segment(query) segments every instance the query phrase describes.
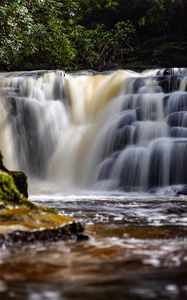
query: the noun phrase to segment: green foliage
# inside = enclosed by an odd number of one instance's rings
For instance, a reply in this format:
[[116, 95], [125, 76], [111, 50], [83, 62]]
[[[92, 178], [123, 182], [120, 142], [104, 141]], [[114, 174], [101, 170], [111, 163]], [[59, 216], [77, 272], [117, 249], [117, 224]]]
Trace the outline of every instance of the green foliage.
[[74, 58], [76, 51], [71, 45], [66, 30], [65, 19], [69, 13], [69, 5], [67, 10], [64, 14], [64, 19], [61, 19], [62, 16], [59, 10], [61, 9], [61, 5], [60, 1], [33, 1], [29, 7], [28, 1], [15, 0], [14, 2], [10, 1], [6, 2], [3, 6], [0, 7], [1, 32], [0, 49], [0, 60], [4, 66], [8, 69], [12, 68], [12, 65], [16, 65], [30, 58], [35, 57], [44, 61], [44, 62], [48, 59], [52, 60], [55, 65], [61, 60], [62, 65], [68, 60], [70, 61]]
[[[9, 66], [12, 62], [17, 60], [23, 47], [25, 47], [25, 43], [32, 33], [32, 19], [29, 13], [27, 8], [19, 0], [14, 2], [10, 1], [4, 3], [4, 6], [0, 6], [0, 17], [1, 29], [0, 52], [0, 59], [5, 65]], [[29, 52], [31, 51], [32, 47], [31, 49], [30, 47]], [[28, 36], [25, 36], [27, 32]]]
[[163, 35], [170, 34], [175, 30], [180, 33], [187, 29], [186, 22], [186, 0], [125, 0], [62, 0], [1, 0], [0, 9], [0, 66], [1, 70], [23, 69], [46, 68], [80, 69], [87, 68], [96, 68], [98, 69], [104, 65], [120, 61], [125, 59], [127, 53], [133, 50], [134, 45], [141, 40]]
[[[152, 0], [152, 4], [150, 8], [151, 9], [148, 9], [144, 16], [141, 17], [139, 21], [139, 24], [144, 26], [151, 25], [156, 24], [154, 23], [159, 23], [160, 19], [163, 17], [164, 9], [164, 0], [154, 0], [153, 2]], [[155, 16], [157, 16], [156, 20], [155, 21]]]
[[87, 67], [91, 67], [91, 68], [103, 66], [108, 62], [110, 63], [119, 57], [124, 44], [128, 47], [130, 47], [130, 43], [135, 33], [135, 29], [133, 25], [128, 21], [124, 22], [118, 22], [111, 30], [107, 30], [104, 25], [97, 25], [95, 29], [87, 29], [80, 25], [76, 27], [76, 31], [74, 33], [74, 40], [80, 51], [79, 60], [77, 63], [81, 66], [81, 62], [85, 62]]

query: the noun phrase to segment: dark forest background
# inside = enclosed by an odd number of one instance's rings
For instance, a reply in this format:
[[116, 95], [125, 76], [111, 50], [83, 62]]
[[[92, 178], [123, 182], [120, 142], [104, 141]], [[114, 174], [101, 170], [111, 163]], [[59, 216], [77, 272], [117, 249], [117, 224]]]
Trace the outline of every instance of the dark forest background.
[[164, 67], [187, 66], [187, 0], [91, 0], [1, 0], [0, 7], [0, 71], [43, 69], [57, 69], [72, 70], [89, 69], [102, 70], [114, 68], [123, 68], [132, 67], [136, 68], [153, 67]]

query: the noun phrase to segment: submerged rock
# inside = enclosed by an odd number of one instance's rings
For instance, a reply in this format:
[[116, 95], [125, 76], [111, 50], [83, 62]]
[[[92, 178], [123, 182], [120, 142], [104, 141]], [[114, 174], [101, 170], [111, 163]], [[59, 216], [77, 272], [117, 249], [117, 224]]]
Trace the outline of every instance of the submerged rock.
[[16, 230], [5, 235], [6, 234], [0, 234], [0, 247], [4, 246], [9, 247], [16, 245], [22, 245], [34, 243], [39, 242], [49, 242], [66, 241], [68, 240], [83, 241], [88, 239], [88, 236], [84, 235], [84, 228], [80, 223], [76, 223], [75, 222], [56, 228], [49, 228], [47, 229], [30, 231], [26, 230]]
[[178, 196], [183, 195], [187, 195], [187, 185], [182, 186], [180, 189], [179, 188], [176, 194]]
[[60, 215], [54, 209], [36, 205], [27, 199], [27, 176], [22, 172], [12, 172], [6, 169], [2, 162], [2, 156], [0, 152], [0, 248], [2, 245], [9, 246], [16, 244], [21, 244], [37, 242], [45, 242], [43, 241], [51, 242], [61, 240], [67, 240], [71, 239], [78, 240], [83, 240], [87, 239], [87, 235], [83, 235], [84, 227], [79, 223], [75, 223], [72, 218]]

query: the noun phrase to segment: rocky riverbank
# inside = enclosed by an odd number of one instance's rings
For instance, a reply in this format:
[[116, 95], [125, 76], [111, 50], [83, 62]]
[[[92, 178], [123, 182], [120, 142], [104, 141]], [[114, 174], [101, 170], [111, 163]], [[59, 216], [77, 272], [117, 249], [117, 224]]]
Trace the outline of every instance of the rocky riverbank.
[[84, 228], [80, 223], [76, 223], [69, 217], [59, 215], [55, 210], [42, 206], [38, 206], [29, 201], [27, 197], [28, 194], [27, 189], [27, 176], [22, 172], [13, 172], [8, 170], [3, 164], [2, 156], [0, 153], [0, 247], [4, 245], [9, 246], [16, 244], [22, 244], [42, 241], [42, 242], [74, 239], [75, 240], [82, 240], [88, 238], [83, 234]]

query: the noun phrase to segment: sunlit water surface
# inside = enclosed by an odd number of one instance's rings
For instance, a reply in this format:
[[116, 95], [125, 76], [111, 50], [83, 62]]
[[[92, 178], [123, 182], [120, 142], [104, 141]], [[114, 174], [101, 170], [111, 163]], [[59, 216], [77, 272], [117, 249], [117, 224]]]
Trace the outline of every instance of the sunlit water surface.
[[0, 299], [39, 300], [80, 299], [97, 299], [176, 299], [187, 300], [187, 199], [184, 195], [179, 197], [165, 196], [156, 196], [132, 194], [109, 194], [84, 193], [80, 194], [33, 195], [29, 197], [37, 203], [56, 208], [60, 213], [70, 216], [86, 224], [86, 233], [91, 236], [89, 242], [61, 242], [50, 244], [40, 244], [14, 249], [2, 249], [0, 253]]

